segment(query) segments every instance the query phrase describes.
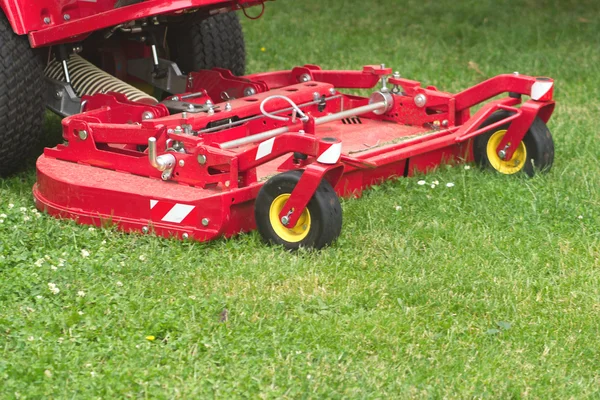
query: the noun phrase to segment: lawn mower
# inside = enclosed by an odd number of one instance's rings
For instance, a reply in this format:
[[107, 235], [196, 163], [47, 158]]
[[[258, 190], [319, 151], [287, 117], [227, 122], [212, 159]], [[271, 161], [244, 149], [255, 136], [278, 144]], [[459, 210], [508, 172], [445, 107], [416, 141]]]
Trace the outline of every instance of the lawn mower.
[[[554, 110], [553, 79], [513, 73], [494, 77], [454, 95], [406, 78], [382, 64], [366, 66], [356, 71], [326, 70], [311, 64], [287, 70], [239, 76], [229, 68], [181, 70], [176, 62], [159, 57], [158, 40], [149, 38], [150, 53], [137, 56], [132, 49], [116, 60], [113, 75], [94, 68], [94, 64], [76, 54], [56, 55], [45, 71], [60, 91], [55, 93], [51, 108], [67, 117], [62, 121], [64, 144], [46, 149], [37, 162], [38, 178], [33, 190], [37, 208], [52, 215], [94, 225], [113, 224], [127, 232], [153, 233], [160, 236], [206, 241], [256, 229], [265, 241], [290, 249], [323, 247], [333, 243], [342, 231], [342, 211], [338, 196], [358, 196], [366, 188], [387, 179], [425, 173], [443, 163], [475, 162], [502, 174], [532, 174], [550, 169], [554, 155], [553, 141], [546, 124]], [[118, 33], [125, 35], [140, 25], [142, 35], [150, 36], [143, 27], [147, 14], [130, 12], [131, 22], [111, 17], [102, 20], [102, 38]], [[121, 11], [154, 6], [159, 27], [164, 14], [173, 13], [172, 5], [209, 4], [217, 1], [152, 1], [123, 6]], [[160, 90], [161, 100], [141, 92], [115, 78], [121, 74]], [[87, 95], [86, 88], [107, 80], [116, 86]], [[52, 35], [30, 35], [32, 44], [51, 40]], [[73, 37], [75, 31], [58, 29], [58, 41]], [[358, 89], [372, 91], [368, 97], [351, 94]], [[229, 9], [247, 6], [241, 2], [227, 2]], [[115, 8], [104, 13], [114, 15]]]

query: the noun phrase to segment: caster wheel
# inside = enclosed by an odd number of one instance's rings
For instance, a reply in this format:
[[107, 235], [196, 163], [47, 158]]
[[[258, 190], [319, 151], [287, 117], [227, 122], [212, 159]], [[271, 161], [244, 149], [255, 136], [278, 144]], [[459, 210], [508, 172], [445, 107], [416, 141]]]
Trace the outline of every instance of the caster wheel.
[[[550, 170], [554, 157], [554, 143], [550, 132], [545, 123], [540, 119], [536, 118], [510, 160], [502, 160], [495, 150], [506, 134], [509, 124], [501, 126], [494, 130], [485, 133], [474, 138], [473, 149], [475, 161], [484, 169], [492, 169], [500, 173], [509, 175], [520, 173], [524, 173], [531, 177], [537, 172], [546, 172]], [[490, 116], [480, 127], [484, 127], [507, 117], [511, 114], [505, 111], [499, 111]]]
[[255, 208], [255, 215], [258, 232], [266, 242], [277, 245], [283, 245], [286, 249], [295, 250], [301, 247], [319, 249], [328, 245], [335, 241], [341, 232], [342, 222], [342, 212], [340, 203], [336, 193], [327, 181], [322, 181], [317, 190], [305, 209], [294, 227], [290, 227], [283, 225], [278, 215], [284, 207], [292, 192], [302, 175], [302, 171], [290, 171], [272, 177], [261, 189], [256, 199]]

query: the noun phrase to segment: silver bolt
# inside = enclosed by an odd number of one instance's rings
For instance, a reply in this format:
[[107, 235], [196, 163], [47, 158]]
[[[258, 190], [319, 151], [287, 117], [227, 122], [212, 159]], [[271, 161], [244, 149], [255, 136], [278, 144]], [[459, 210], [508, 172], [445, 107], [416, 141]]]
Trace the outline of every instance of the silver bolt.
[[336, 90], [335, 88], [331, 88], [330, 87], [329, 92], [331, 95], [335, 95], [336, 94]]
[[444, 127], [448, 127], [449, 123], [449, 121], [447, 120], [443, 120], [442, 122], [442, 126]]
[[203, 226], [208, 226], [208, 225], [210, 221], [208, 218], [203, 218], [201, 222]]
[[207, 100], [205, 104], [210, 107], [211, 106], [213, 106], [213, 102], [209, 99], [210, 100]]
[[176, 126], [176, 129], [175, 127], [174, 133], [179, 134], [183, 133], [182, 127], [180, 126]]
[[231, 111], [232, 109], [232, 107], [230, 103], [228, 101], [225, 106], [225, 111]]
[[178, 164], [180, 167], [184, 167], [185, 165], [185, 161], [183, 160], [179, 160]]
[[173, 129], [169, 129], [168, 128], [167, 133], [170, 134], [174, 133], [174, 130]]
[[281, 218], [281, 223], [285, 226], [287, 226], [289, 222], [289, 217], [287, 216], [285, 216]]
[[144, 111], [142, 115], [142, 120], [150, 120], [154, 118], [154, 114], [150, 111]]
[[385, 69], [385, 64], [381, 63], [383, 64], [380, 65], [381, 69]]
[[310, 81], [311, 79], [309, 74], [303, 74], [299, 77], [299, 81], [304, 83]]
[[43, 21], [45, 25], [46, 24], [50, 24], [51, 22], [51, 21], [50, 17], [44, 17]]
[[188, 106], [187, 104], [187, 108], [189, 111], [193, 111], [195, 110], [195, 106], [193, 104], [189, 104]]
[[244, 89], [244, 96], [251, 96], [257, 93], [255, 89], [251, 87], [246, 87], [248, 88]]
[[88, 137], [88, 132], [85, 130], [80, 130], [78, 133], [79, 138], [82, 140], [86, 140]]
[[426, 105], [427, 99], [425, 95], [423, 94], [419, 94], [414, 98], [414, 102], [417, 107], [423, 107]]
[[55, 93], [55, 97], [58, 99], [62, 98], [63, 96], [63, 91], [61, 90], [57, 90]]
[[225, 187], [229, 188], [230, 186], [230, 181], [228, 180], [226, 181], [225, 182]]
[[183, 233], [182, 235], [182, 239], [187, 240], [189, 237], [188, 233]]
[[300, 134], [304, 134], [307, 133], [303, 130], [299, 130], [298, 133]]
[[64, 13], [63, 18], [65, 21], [69, 21], [71, 18], [69, 14], [65, 14]]
[[174, 101], [179, 101], [179, 97], [177, 96], [173, 96], [171, 99]]
[[519, 76], [520, 75], [519, 72], [515, 71], [516, 72], [513, 72], [514, 77], [515, 76]]
[[500, 159], [505, 160], [506, 156], [506, 151], [504, 150], [500, 150], [498, 153], [498, 154], [500, 158]]
[[170, 176], [170, 173], [166, 171], [162, 173], [161, 178], [161, 179], [165, 181], [169, 180]]
[[198, 155], [197, 158], [199, 164], [203, 165], [205, 164], [207, 160], [206, 156], [201, 154], [202, 155]]
[[185, 112], [182, 112], [182, 119], [187, 119], [187, 112], [183, 111]]
[[400, 73], [397, 70], [395, 73], [394, 71], [393, 78], [398, 79], [402, 78], [401, 77]]
[[320, 93], [316, 92], [314, 92], [313, 95], [313, 99], [314, 101], [318, 101], [321, 97]]
[[142, 232], [145, 234], [147, 234], [149, 232], [149, 228], [147, 226], [143, 226], [142, 228]]

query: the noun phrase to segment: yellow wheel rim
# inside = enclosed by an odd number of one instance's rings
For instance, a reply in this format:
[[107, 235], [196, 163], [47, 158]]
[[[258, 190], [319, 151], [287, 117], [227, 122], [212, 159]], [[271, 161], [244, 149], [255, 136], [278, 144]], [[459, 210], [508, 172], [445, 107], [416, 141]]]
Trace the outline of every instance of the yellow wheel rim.
[[513, 154], [512, 158], [509, 160], [504, 160], [499, 157], [496, 150], [507, 131], [505, 130], [499, 130], [490, 137], [488, 141], [486, 150], [488, 159], [492, 167], [502, 174], [514, 174], [522, 170], [525, 165], [527, 158], [527, 151], [524, 143], [521, 141], [518, 147]]
[[282, 239], [291, 243], [296, 243], [302, 241], [309, 233], [311, 226], [311, 218], [310, 213], [306, 207], [295, 226], [291, 228], [283, 225], [279, 216], [290, 196], [290, 194], [282, 194], [275, 198], [270, 207], [269, 216], [271, 225], [276, 234]]

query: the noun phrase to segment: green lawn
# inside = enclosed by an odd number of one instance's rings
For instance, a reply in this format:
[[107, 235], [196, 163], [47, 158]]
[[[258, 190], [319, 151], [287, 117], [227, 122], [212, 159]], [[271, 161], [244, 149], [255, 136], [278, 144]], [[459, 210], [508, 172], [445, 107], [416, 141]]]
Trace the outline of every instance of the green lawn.
[[[33, 162], [25, 172], [0, 182], [0, 398], [199, 398], [204, 397], [301, 398], [596, 398], [600, 396], [600, 89], [600, 3], [594, 0], [491, 1], [403, 0], [358, 1], [276, 0], [260, 21], [245, 21], [250, 73], [312, 63], [328, 68], [360, 68], [364, 64], [387, 63], [404, 76], [454, 92], [494, 75], [513, 71], [555, 77], [558, 106], [549, 126], [554, 135], [557, 156], [551, 173], [531, 179], [493, 174], [474, 167], [445, 166], [427, 176], [388, 182], [365, 193], [362, 199], [343, 200], [344, 226], [339, 242], [323, 251], [290, 253], [263, 245], [256, 232], [209, 243], [189, 243], [89, 228], [34, 213], [31, 188], [36, 176]], [[48, 142], [56, 141], [57, 120], [48, 119]], [[416, 184], [421, 179], [440, 182], [437, 187]]]

